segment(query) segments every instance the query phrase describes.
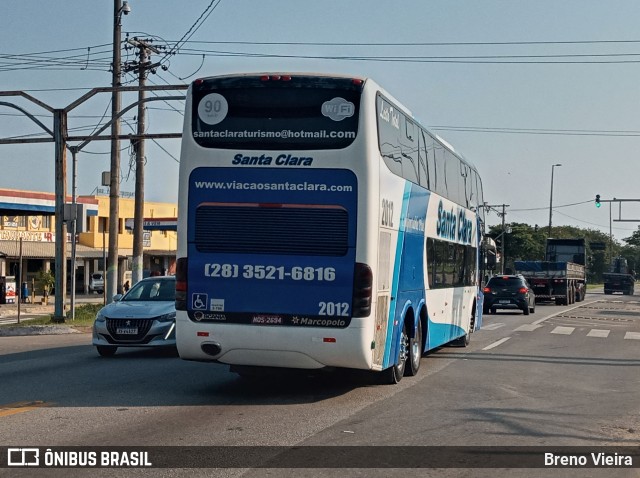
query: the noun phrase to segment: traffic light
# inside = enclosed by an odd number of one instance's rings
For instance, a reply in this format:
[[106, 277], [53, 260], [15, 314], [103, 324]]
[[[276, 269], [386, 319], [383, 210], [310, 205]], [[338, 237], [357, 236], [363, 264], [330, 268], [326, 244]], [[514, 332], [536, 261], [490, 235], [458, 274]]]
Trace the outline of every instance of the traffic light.
[[601, 207], [600, 195], [598, 194], [596, 194], [595, 200], [595, 204], [597, 208]]

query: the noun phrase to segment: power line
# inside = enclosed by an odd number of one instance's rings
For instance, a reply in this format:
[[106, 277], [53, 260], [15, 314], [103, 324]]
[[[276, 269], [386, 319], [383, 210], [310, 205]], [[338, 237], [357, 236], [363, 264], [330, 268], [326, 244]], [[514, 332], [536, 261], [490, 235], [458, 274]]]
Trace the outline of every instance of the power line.
[[[602, 225], [593, 223], [579, 219], [561, 212], [557, 213], [561, 215], [585, 224], [587, 224], [603, 228], [607, 228], [610, 226], [608, 225]], [[614, 229], [621, 231], [634, 231], [637, 229], [631, 229], [616, 227], [611, 227]]]
[[[640, 59], [618, 60], [601, 60], [597, 59], [585, 60], [581, 59], [575, 60], [553, 60], [559, 55], [497, 55], [489, 56], [435, 57], [387, 56], [372, 55], [368, 56], [338, 55], [313, 55], [291, 54], [259, 53], [225, 51], [215, 50], [198, 50], [182, 49], [180, 53], [184, 55], [241, 58], [271, 58], [294, 59], [325, 60], [352, 61], [364, 61], [398, 63], [440, 63], [463, 64], [585, 64], [615, 64], [640, 63]], [[583, 57], [579, 55], [564, 55], [563, 58], [576, 57]], [[539, 58], [531, 60], [518, 60], [514, 58]], [[624, 56], [640, 56], [640, 54], [620, 54]], [[617, 54], [603, 55], [614, 58]], [[598, 55], [583, 55], [587, 57], [598, 57]], [[541, 60], [540, 58], [550, 58], [551, 60]]]
[[430, 126], [430, 129], [442, 131], [472, 132], [489, 133], [518, 134], [549, 135], [584, 136], [601, 136], [624, 137], [628, 136], [633, 137], [640, 136], [640, 131], [636, 130], [589, 130], [567, 129], [548, 129], [526, 128], [512, 128], [492, 127], [470, 126], [455, 126], [447, 125], [445, 126], [438, 125], [434, 126]]
[[[571, 207], [572, 206], [590, 203], [594, 200], [592, 199], [588, 200], [574, 203], [556, 206], [553, 206], [553, 211], [557, 208]], [[550, 208], [546, 207], [540, 207], [540, 208], [518, 209], [511, 209], [511, 211], [516, 212], [530, 211], [547, 210]]]
[[198, 18], [193, 24], [175, 45], [160, 59], [160, 63], [166, 62], [169, 57], [179, 51], [182, 45], [191, 38], [204, 23], [208, 18], [213, 11], [218, 7], [222, 0], [212, 0]]
[[[54, 50], [26, 53], [21, 53], [18, 55], [41, 55], [53, 53], [63, 53], [77, 51], [83, 51], [88, 47], [78, 47], [78, 48]], [[90, 46], [90, 48], [94, 48], [107, 47], [111, 48], [111, 43], [102, 44]], [[7, 56], [13, 56], [17, 54], [0, 53], [0, 58]]]
[[274, 46], [278, 45], [289, 46], [386, 46], [486, 46], [509, 45], [543, 45], [596, 44], [635, 44], [640, 43], [640, 40], [569, 40], [567, 41], [516, 41], [494, 42], [286, 42], [244, 41], [185, 41], [182, 43], [223, 44], [252, 45], [263, 45]]
[[[178, 53], [201, 56], [204, 61], [205, 56], [251, 58], [255, 57], [270, 58], [284, 58], [392, 62], [427, 63], [514, 64], [619, 64], [640, 62], [640, 53], [580, 53], [564, 54], [474, 55], [454, 56], [344, 55], [318, 55], [286, 54], [183, 48], [185, 44], [215, 44], [253, 46], [328, 46], [363, 47], [451, 46], [544, 45], [638, 44], [640, 40], [593, 40], [559, 41], [503, 42], [408, 42], [386, 43], [381, 42], [361, 43], [317, 42], [299, 42], [189, 41], [220, 3], [222, 0], [213, 0], [182, 38], [176, 42], [159, 62], [165, 63], [170, 56]], [[74, 69], [98, 71], [106, 71], [110, 66], [109, 50], [103, 49], [109, 44], [102, 44], [81, 48], [17, 54], [0, 53], [0, 71], [11, 71], [35, 69], [42, 70], [63, 70]], [[46, 56], [54, 53], [78, 53], [62, 56]], [[170, 43], [158, 36], [162, 42]]]

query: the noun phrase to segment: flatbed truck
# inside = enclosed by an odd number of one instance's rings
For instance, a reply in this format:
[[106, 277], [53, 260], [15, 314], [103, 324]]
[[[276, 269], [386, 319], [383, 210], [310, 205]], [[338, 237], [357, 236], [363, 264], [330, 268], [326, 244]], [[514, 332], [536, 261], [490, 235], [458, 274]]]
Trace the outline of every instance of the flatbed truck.
[[619, 291], [625, 295], [634, 295], [635, 273], [628, 266], [627, 260], [622, 257], [615, 257], [612, 262], [610, 272], [603, 274], [604, 288], [604, 293], [608, 295]]
[[557, 239], [549, 238], [546, 243], [545, 260], [541, 261], [515, 261], [515, 272], [525, 277], [533, 289], [536, 296], [536, 302], [552, 301], [559, 305], [567, 305], [584, 300], [586, 293], [586, 248], [584, 239]]

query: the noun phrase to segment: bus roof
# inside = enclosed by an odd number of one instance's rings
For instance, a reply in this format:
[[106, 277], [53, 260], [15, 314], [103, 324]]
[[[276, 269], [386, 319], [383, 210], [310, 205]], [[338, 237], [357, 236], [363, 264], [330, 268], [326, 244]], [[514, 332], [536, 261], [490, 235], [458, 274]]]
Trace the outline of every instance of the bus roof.
[[201, 84], [206, 81], [229, 78], [258, 78], [262, 77], [271, 79], [276, 78], [281, 79], [284, 77], [308, 77], [329, 78], [358, 80], [365, 84], [370, 81], [386, 96], [394, 101], [397, 106], [401, 107], [404, 113], [423, 128], [439, 143], [459, 159], [467, 166], [478, 173], [477, 168], [471, 163], [449, 143], [445, 139], [434, 133], [415, 116], [412, 112], [372, 78], [363, 76], [342, 74], [340, 73], [305, 72], [297, 71], [289, 72], [264, 71], [260, 72], [250, 72], [223, 74], [197, 78], [193, 81], [193, 85]]

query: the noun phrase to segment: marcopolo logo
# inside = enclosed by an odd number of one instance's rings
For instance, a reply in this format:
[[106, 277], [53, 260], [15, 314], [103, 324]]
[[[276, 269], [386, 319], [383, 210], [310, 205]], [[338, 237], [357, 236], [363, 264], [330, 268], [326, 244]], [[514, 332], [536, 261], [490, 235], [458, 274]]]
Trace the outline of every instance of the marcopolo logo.
[[323, 115], [335, 121], [340, 121], [355, 114], [355, 105], [341, 97], [336, 97], [329, 101], [323, 102], [321, 110]]

